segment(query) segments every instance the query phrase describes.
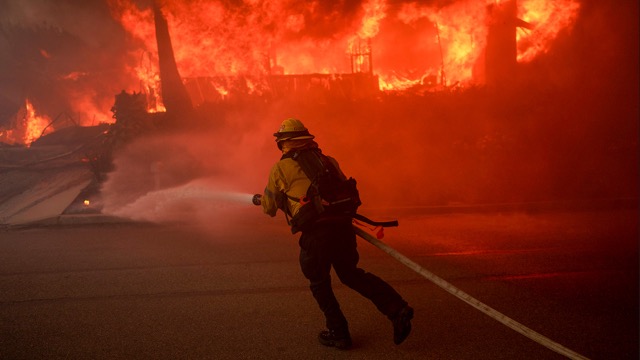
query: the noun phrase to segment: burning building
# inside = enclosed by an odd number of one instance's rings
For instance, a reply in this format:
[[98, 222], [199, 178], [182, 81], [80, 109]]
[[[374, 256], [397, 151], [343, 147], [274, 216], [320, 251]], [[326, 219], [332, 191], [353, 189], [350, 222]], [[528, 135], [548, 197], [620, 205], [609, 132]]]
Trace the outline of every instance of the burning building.
[[[571, 29], [579, 11], [578, 0], [549, 1], [541, 0], [426, 2], [371, 0], [359, 2], [320, 2], [274, 1], [267, 4], [239, 3], [233, 5], [215, 1], [167, 2], [146, 4], [125, 0], [106, 1], [77, 11], [69, 1], [57, 5], [7, 4], [2, 25], [4, 62], [8, 69], [20, 69], [13, 75], [28, 79], [21, 96], [3, 87], [3, 142], [12, 141], [11, 128], [21, 124], [9, 120], [28, 97], [40, 111], [53, 118], [63, 113], [82, 126], [111, 121], [112, 97], [123, 89], [146, 93], [150, 112], [165, 111], [164, 102], [195, 103], [222, 101], [248, 95], [280, 98], [286, 95], [307, 99], [314, 96], [356, 98], [375, 96], [378, 91], [400, 92], [414, 86], [438, 90], [514, 81], [517, 64], [529, 62], [549, 50], [557, 34]], [[102, 38], [90, 35], [78, 25], [68, 26], [69, 13], [78, 13], [77, 18], [91, 20], [99, 17]], [[163, 99], [160, 78], [164, 67], [163, 82], [177, 84], [181, 74], [187, 89], [175, 99]], [[62, 18], [58, 25], [14, 25], [11, 21], [29, 21], [31, 16], [48, 12]], [[58, 89], [59, 96], [43, 93], [36, 79], [37, 75]], [[166, 21], [154, 22], [160, 11], [165, 13]], [[24, 58], [34, 61], [33, 65], [18, 66]], [[160, 63], [165, 59], [175, 59], [175, 65]], [[172, 56], [158, 56], [167, 51], [173, 52]], [[181, 73], [170, 73], [168, 68], [178, 69]]]
[[[143, 117], [153, 124], [142, 133], [163, 122], [174, 127], [207, 123], [230, 136], [212, 135], [217, 149], [227, 146], [230, 139], [247, 147], [243, 140], [261, 138], [245, 129], [269, 133], [267, 121], [296, 114], [316, 128], [318, 136], [326, 136], [336, 152], [353, 153], [348, 144], [377, 155], [376, 163], [404, 174], [412, 185], [429, 180], [429, 189], [416, 192], [411, 201], [438, 203], [554, 197], [571, 187], [556, 179], [573, 177], [566, 169], [576, 160], [593, 190], [604, 187], [606, 176], [567, 149], [565, 143], [580, 144], [579, 135], [609, 134], [592, 153], [601, 165], [634, 147], [632, 139], [619, 140], [614, 129], [601, 130], [606, 118], [612, 114], [625, 119], [625, 129], [634, 128], [628, 111], [609, 104], [595, 109], [594, 94], [606, 95], [614, 78], [592, 83], [590, 95], [572, 91], [592, 70], [574, 65], [593, 51], [602, 63], [610, 64], [603, 51], [579, 46], [610, 7], [585, 0], [390, 1], [380, 0], [327, 2], [315, 1], [226, 2], [209, 0], [150, 2], [126, 0], [105, 0], [79, 9], [69, 0], [47, 5], [29, 1], [0, 5], [2, 33], [0, 58], [9, 80], [0, 84], [0, 142], [28, 145], [41, 135], [70, 126], [104, 123], [115, 129], [114, 94], [124, 95], [121, 102], [147, 106]], [[368, 170], [368, 160], [356, 157], [346, 164], [363, 178], [377, 177], [371, 193], [380, 188], [394, 189], [392, 194], [381, 194], [389, 200], [408, 197], [391, 180]], [[634, 33], [617, 27], [608, 39], [613, 52], [626, 47], [617, 33]], [[199, 158], [193, 161], [196, 172], [223, 171]], [[28, 17], [34, 14], [52, 16], [48, 25]], [[27, 98], [40, 122], [28, 120]], [[197, 151], [218, 159], [224, 156], [211, 154], [210, 143]], [[632, 93], [618, 97], [637, 109]], [[510, 89], [498, 95], [484, 90], [498, 87]], [[586, 129], [580, 117], [597, 118]], [[589, 41], [590, 46], [604, 47], [607, 42]], [[511, 188], [511, 194], [497, 194], [499, 188]], [[36, 136], [27, 137], [25, 128], [33, 128]], [[557, 150], [562, 156], [549, 157], [550, 149]], [[534, 139], [543, 139], [549, 147], [539, 146]], [[403, 159], [391, 162], [389, 152]], [[83, 27], [66, 16], [85, 21]], [[543, 185], [530, 183], [532, 178], [538, 178]], [[341, 128], [338, 132], [330, 130], [332, 124]], [[433, 169], [426, 178], [424, 168]], [[236, 122], [252, 124], [241, 128]], [[562, 90], [562, 97], [551, 91]], [[570, 40], [575, 33], [582, 38]]]

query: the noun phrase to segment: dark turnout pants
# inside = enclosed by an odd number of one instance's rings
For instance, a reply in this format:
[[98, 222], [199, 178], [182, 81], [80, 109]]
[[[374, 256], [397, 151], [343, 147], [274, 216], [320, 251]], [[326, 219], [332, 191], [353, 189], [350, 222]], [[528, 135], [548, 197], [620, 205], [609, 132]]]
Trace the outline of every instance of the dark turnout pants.
[[391, 319], [408, 303], [387, 283], [378, 277], [357, 267], [359, 256], [356, 246], [356, 238], [350, 219], [338, 221], [327, 221], [318, 223], [303, 231], [299, 241], [300, 247], [300, 263], [303, 274], [310, 282], [310, 288], [319, 306], [326, 318], [326, 325], [328, 329], [333, 330], [339, 335], [343, 333], [348, 333], [348, 323], [342, 312], [332, 289], [330, 271], [332, 265], [341, 282], [362, 295], [372, 301], [379, 311]]

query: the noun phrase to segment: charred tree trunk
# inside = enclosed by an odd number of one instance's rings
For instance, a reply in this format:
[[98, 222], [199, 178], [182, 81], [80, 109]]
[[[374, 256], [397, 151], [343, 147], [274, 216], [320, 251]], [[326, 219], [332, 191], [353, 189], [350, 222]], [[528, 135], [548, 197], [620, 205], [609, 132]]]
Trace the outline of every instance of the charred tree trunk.
[[155, 23], [156, 36], [158, 51], [162, 97], [169, 118], [176, 122], [180, 114], [188, 113], [193, 110], [192, 102], [179, 74], [176, 64], [167, 22], [163, 15], [156, 1], [153, 6]]
[[485, 58], [485, 73], [487, 85], [498, 87], [503, 87], [513, 83], [517, 76], [516, 26], [517, 14], [517, 5], [516, 0], [508, 0], [502, 2], [489, 5], [488, 10], [489, 22]]

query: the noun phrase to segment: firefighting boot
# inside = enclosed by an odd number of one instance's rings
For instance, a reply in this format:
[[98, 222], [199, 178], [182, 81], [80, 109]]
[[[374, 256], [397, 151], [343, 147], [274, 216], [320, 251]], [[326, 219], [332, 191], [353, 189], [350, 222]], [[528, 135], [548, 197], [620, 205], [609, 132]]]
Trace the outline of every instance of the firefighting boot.
[[397, 346], [407, 338], [411, 331], [411, 322], [410, 322], [413, 317], [414, 309], [407, 305], [392, 319], [394, 331], [394, 342]]
[[343, 350], [349, 349], [351, 347], [352, 343], [349, 332], [344, 333], [339, 333], [333, 330], [325, 330], [320, 332], [318, 336], [319, 342], [323, 345]]

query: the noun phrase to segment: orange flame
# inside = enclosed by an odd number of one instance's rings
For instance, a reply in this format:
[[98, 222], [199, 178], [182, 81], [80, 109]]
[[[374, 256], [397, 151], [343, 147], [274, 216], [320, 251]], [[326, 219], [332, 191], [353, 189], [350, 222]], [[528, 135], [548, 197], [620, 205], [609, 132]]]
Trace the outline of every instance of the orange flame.
[[558, 0], [554, 1], [534, 0], [520, 1], [519, 18], [530, 23], [535, 27], [530, 31], [519, 31], [517, 35], [518, 47], [518, 55], [517, 57], [519, 62], [528, 62], [532, 60], [537, 56], [548, 51], [550, 45], [560, 32], [566, 29], [571, 29], [577, 18], [580, 6], [577, 0]]
[[52, 126], [50, 126], [50, 119], [46, 116], [37, 115], [33, 105], [29, 99], [25, 99], [25, 107], [18, 111], [15, 118], [15, 125], [12, 129], [0, 131], [0, 141], [11, 144], [22, 144], [29, 147], [33, 141], [37, 140], [41, 136], [54, 130]]
[[[465, 84], [473, 82], [473, 69], [482, 53], [486, 43], [487, 30], [486, 26], [487, 20], [486, 6], [492, 3], [499, 4], [500, 0], [490, 0], [485, 3], [469, 0], [455, 3], [448, 6], [438, 9], [425, 6], [421, 7], [414, 3], [404, 5], [398, 15], [399, 19], [406, 23], [411, 23], [423, 18], [428, 18], [438, 29], [442, 50], [442, 66], [450, 83], [457, 83]], [[516, 40], [518, 49], [517, 60], [521, 62], [526, 62], [547, 51], [550, 45], [560, 32], [571, 27], [577, 18], [579, 6], [576, 0], [520, 0], [518, 4], [518, 14], [519, 18], [533, 25], [533, 30], [519, 30]], [[437, 71], [430, 69], [432, 73]]]
[[386, 17], [386, 8], [387, 8], [385, 0], [369, 0], [367, 3], [363, 4], [364, 14], [361, 27], [357, 35], [361, 38], [365, 39], [374, 37], [378, 34], [380, 27], [380, 21]]
[[132, 2], [125, 0], [110, 0], [109, 4], [113, 10], [113, 15], [118, 18], [126, 31], [128, 31], [134, 40], [140, 43], [141, 48], [134, 50], [131, 55], [136, 62], [131, 68], [127, 69], [139, 82], [139, 90], [147, 94], [148, 112], [161, 112], [166, 110], [160, 97], [160, 79], [157, 56], [157, 49], [155, 41], [155, 31], [153, 15], [151, 9], [139, 10]]
[[[42, 134], [43, 136], [44, 131], [50, 123], [51, 121], [48, 117], [36, 115], [36, 112], [31, 102], [26, 98], [25, 103], [26, 115], [24, 120], [25, 122], [25, 130], [24, 143], [28, 146], [30, 146], [32, 142], [38, 139]], [[53, 131], [53, 128], [48, 128], [49, 132]]]
[[[296, 2], [280, 0], [266, 2], [244, 1], [232, 6], [224, 2], [195, 0], [165, 2], [163, 10], [169, 26], [177, 65], [183, 78], [243, 76], [267, 76], [272, 70], [283, 74], [336, 73], [349, 72], [348, 56], [359, 40], [374, 40], [372, 56], [388, 57], [394, 54], [374, 52], [376, 48], [402, 50], [394, 47], [393, 39], [389, 38], [383, 44], [380, 35], [396, 24], [412, 24], [419, 36], [425, 59], [420, 72], [402, 73], [388, 67], [375, 68], [383, 90], [402, 90], [420, 84], [433, 83], [434, 73], [440, 86], [472, 84], [476, 81], [473, 74], [486, 45], [487, 27], [487, 5], [502, 3], [496, 0], [461, 0], [442, 7], [422, 5], [418, 2], [406, 3], [400, 6], [390, 6], [386, 0], [366, 0], [355, 16], [360, 18], [342, 29], [332, 29], [331, 36], [313, 37], [310, 21], [320, 12], [318, 2]], [[534, 26], [531, 30], [520, 30], [517, 37], [518, 61], [526, 62], [547, 51], [560, 32], [571, 27], [576, 20], [579, 8], [578, 0], [519, 0], [518, 17]], [[140, 45], [137, 53], [149, 54], [147, 63], [143, 66], [142, 62], [131, 69], [144, 91], [156, 97], [160, 95], [153, 15], [150, 9], [139, 10], [131, 0], [109, 0], [113, 14]], [[223, 98], [229, 90], [224, 81], [213, 85]], [[249, 89], [261, 89], [255, 82]], [[161, 101], [148, 101], [159, 104], [157, 110], [161, 108]]]

